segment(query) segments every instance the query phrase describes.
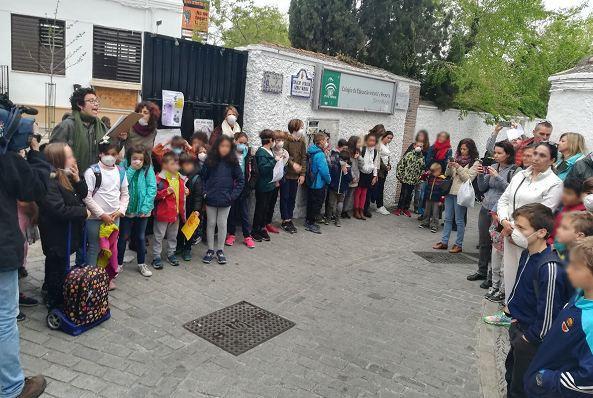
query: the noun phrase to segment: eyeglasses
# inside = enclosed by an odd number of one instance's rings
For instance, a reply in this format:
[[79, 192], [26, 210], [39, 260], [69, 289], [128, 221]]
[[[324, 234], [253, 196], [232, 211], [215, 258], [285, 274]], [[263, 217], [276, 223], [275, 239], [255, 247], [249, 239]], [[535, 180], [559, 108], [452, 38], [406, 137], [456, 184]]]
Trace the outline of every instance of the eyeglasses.
[[100, 100], [98, 98], [94, 98], [94, 99], [85, 100], [85, 102], [87, 102], [93, 105], [98, 105], [100, 104]]

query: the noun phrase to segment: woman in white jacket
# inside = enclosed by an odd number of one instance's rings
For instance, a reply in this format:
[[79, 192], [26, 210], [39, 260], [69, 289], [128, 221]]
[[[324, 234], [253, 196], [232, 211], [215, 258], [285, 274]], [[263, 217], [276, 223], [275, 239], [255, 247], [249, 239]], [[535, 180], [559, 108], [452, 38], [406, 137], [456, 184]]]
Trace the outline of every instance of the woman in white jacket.
[[563, 185], [562, 181], [554, 172], [552, 166], [557, 160], [558, 153], [556, 147], [548, 143], [541, 143], [535, 147], [532, 166], [523, 171], [519, 172], [515, 175], [497, 203], [497, 212], [500, 222], [503, 227], [504, 245], [504, 254], [503, 259], [505, 291], [505, 298], [509, 297], [514, 284], [521, 254], [524, 249], [514, 244], [510, 238], [514, 225], [514, 221], [512, 215], [516, 209], [524, 205], [534, 203], [540, 203], [548, 207], [554, 212], [561, 200]]

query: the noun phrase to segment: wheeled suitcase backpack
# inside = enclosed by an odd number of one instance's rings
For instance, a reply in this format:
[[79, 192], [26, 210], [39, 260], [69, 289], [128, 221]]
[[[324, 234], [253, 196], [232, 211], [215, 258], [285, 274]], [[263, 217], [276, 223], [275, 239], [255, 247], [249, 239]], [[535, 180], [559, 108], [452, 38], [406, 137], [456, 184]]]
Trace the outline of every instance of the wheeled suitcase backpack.
[[[56, 308], [49, 312], [46, 319], [49, 328], [55, 330], [59, 329], [71, 335], [76, 336], [111, 318], [108, 302], [108, 291], [109, 281], [106, 272], [102, 269], [92, 266], [83, 266], [70, 269], [70, 256], [68, 262], [66, 269], [66, 277], [63, 288], [64, 302], [63, 309]], [[86, 264], [86, 228], [85, 226], [83, 245], [83, 256]], [[68, 235], [68, 254], [70, 251], [70, 225]]]

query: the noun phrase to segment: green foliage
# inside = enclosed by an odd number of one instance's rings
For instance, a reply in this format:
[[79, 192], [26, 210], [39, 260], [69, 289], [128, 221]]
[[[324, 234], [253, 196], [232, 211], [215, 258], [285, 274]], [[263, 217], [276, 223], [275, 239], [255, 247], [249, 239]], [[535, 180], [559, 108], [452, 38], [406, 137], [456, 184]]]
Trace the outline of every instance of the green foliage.
[[267, 43], [291, 46], [288, 37], [288, 25], [285, 17], [277, 8], [268, 6], [262, 7], [255, 6], [253, 0], [213, 0], [210, 7], [211, 12], [210, 21], [216, 36], [214, 41], [232, 48], [250, 44]]
[[294, 47], [332, 55], [343, 54], [356, 57], [364, 45], [364, 36], [356, 18], [355, 0], [291, 0], [289, 12], [289, 35], [291, 43]]

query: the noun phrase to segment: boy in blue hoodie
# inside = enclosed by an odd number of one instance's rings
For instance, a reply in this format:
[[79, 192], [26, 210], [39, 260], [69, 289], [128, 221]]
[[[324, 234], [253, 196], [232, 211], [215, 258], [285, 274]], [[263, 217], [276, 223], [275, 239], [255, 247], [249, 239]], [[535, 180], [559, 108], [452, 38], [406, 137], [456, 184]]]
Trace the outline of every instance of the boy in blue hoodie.
[[572, 286], [578, 289], [577, 293], [566, 307], [561, 311], [531, 363], [525, 377], [525, 391], [528, 397], [584, 397], [593, 395], [593, 237], [588, 237], [580, 240], [570, 251], [570, 261], [566, 270]]
[[553, 321], [574, 292], [568, 281], [565, 272], [557, 255], [546, 241], [554, 225], [553, 213], [549, 208], [539, 203], [533, 203], [517, 208], [513, 214], [515, 225], [511, 238], [516, 245], [525, 249], [521, 256], [516, 280], [508, 300], [508, 306], [512, 320], [509, 332], [511, 346], [506, 361], [507, 398], [525, 397], [523, 386], [523, 378], [543, 339], [550, 329]]
[[325, 198], [325, 187], [330, 184], [331, 180], [327, 159], [324, 152], [328, 147], [328, 143], [326, 134], [314, 134], [313, 143], [308, 149], [307, 152], [309, 164], [306, 177], [308, 189], [306, 218], [304, 226], [307, 231], [319, 234], [321, 233], [319, 226], [315, 224], [316, 218], [319, 214]]

